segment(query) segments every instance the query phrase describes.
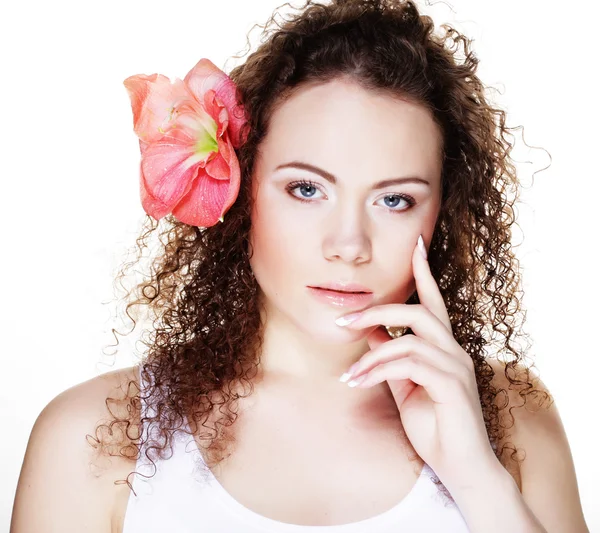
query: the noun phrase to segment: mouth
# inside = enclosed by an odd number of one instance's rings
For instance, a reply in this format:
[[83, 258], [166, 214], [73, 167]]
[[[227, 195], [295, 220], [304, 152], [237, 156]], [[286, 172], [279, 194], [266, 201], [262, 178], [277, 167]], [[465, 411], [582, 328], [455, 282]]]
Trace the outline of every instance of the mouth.
[[337, 280], [330, 281], [327, 281], [321, 285], [307, 286], [311, 288], [338, 294], [373, 294], [369, 287], [356, 282]]
[[310, 287], [317, 289], [333, 293], [344, 294], [372, 294], [371, 292], [363, 291], [348, 291], [336, 290], [320, 287]]
[[360, 291], [346, 291], [315, 286], [307, 286], [311, 294], [320, 301], [331, 305], [340, 306], [351, 308], [363, 307], [373, 301], [374, 296], [372, 292]]

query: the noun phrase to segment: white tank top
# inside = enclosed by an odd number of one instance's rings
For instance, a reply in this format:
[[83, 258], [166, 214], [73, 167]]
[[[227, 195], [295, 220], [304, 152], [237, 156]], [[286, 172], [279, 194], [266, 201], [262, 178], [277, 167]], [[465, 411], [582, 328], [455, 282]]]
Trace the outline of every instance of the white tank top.
[[[130, 478], [135, 492], [130, 491], [123, 527], [123, 533], [315, 533], [396, 533], [403, 531], [414, 533], [436, 532], [451, 533], [469, 533], [467, 526], [457, 506], [438, 492], [438, 488], [430, 478], [434, 471], [426, 464], [410, 493], [390, 509], [378, 515], [359, 521], [340, 525], [310, 526], [281, 522], [257, 513], [244, 506], [231, 496], [206, 467], [199, 449], [193, 437], [181, 431], [175, 434], [173, 440], [173, 454], [167, 459], [161, 460], [152, 455], [156, 467], [146, 456], [144, 447], [136, 465], [136, 473]], [[150, 406], [141, 401], [142, 412], [155, 412]], [[197, 461], [208, 471], [206, 476], [199, 468]], [[144, 441], [148, 434], [147, 428], [143, 427]], [[261, 481], [257, 480], [257, 491]], [[185, 428], [189, 431], [187, 420]]]

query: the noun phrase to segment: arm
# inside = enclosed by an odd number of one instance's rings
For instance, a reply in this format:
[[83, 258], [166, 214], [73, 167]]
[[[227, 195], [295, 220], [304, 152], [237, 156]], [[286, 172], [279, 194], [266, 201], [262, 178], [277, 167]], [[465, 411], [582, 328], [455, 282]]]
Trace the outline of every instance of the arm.
[[[581, 506], [573, 460], [565, 430], [555, 403], [550, 406], [529, 410], [528, 406], [518, 407], [512, 410], [515, 420], [510, 441], [527, 453], [521, 466], [522, 494], [511, 476], [498, 461], [486, 473], [482, 472], [477, 482], [469, 483], [470, 487], [448, 488], [473, 532], [484, 531], [488, 533], [509, 531], [528, 533], [589, 533]], [[489, 360], [495, 372], [494, 385], [507, 391], [511, 404], [518, 406], [523, 403], [517, 392], [509, 389], [509, 384], [504, 375], [504, 365], [494, 360]], [[534, 383], [535, 388], [549, 392], [539, 377]]]
[[[471, 485], [454, 488], [448, 487], [468, 526], [471, 533], [504, 533], [508, 531], [512, 533], [554, 533], [557, 529], [547, 530], [533, 513], [521, 494], [514, 480], [497, 460], [497, 467], [492, 466], [488, 471], [482, 471], [480, 481]], [[578, 530], [582, 533], [586, 530]]]

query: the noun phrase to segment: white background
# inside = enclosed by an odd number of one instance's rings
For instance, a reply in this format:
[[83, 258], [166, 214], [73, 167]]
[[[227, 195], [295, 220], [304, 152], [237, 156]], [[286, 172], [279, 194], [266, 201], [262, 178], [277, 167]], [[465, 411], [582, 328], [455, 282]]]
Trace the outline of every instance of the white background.
[[[14, 493], [30, 430], [43, 407], [62, 390], [112, 369], [134, 364], [131, 341], [123, 337], [115, 359], [111, 354], [111, 326], [127, 331], [115, 317], [112, 279], [137, 235], [144, 215], [138, 193], [139, 148], [133, 131], [130, 101], [122, 82], [128, 76], [141, 73], [183, 78], [200, 57], [207, 57], [228, 73], [239, 61], [232, 56], [244, 54], [246, 36], [254, 23], [262, 24], [282, 0], [169, 1], [140, 0], [92, 2], [20, 0], [0, 7], [1, 114], [2, 230], [2, 368], [0, 372], [0, 419], [2, 450], [0, 457], [0, 531], [8, 531]], [[571, 443], [585, 516], [591, 531], [600, 532], [600, 506], [597, 402], [599, 293], [597, 275], [599, 171], [598, 50], [597, 26], [599, 10], [597, 2], [550, 2], [546, 0], [454, 0], [452, 4], [439, 2], [423, 9], [439, 24], [449, 22], [473, 39], [483, 82], [501, 92], [487, 93], [508, 113], [509, 126], [523, 126], [526, 144], [547, 150], [528, 149], [523, 142], [523, 130], [516, 131], [518, 170], [525, 186], [522, 197], [514, 242], [524, 273], [526, 328], [533, 338], [531, 356], [556, 401]], [[255, 28], [249, 36], [253, 44], [259, 33]]]

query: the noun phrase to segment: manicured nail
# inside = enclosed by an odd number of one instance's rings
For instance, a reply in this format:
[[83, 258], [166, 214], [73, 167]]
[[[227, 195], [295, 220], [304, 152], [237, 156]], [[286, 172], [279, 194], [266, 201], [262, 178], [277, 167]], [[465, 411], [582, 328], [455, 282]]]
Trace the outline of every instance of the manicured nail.
[[424, 258], [427, 259], [427, 253], [422, 236], [423, 235], [419, 235], [418, 241], [418, 245]]
[[366, 380], [368, 376], [368, 374], [364, 374], [356, 379], [349, 382], [348, 381], [348, 386], [350, 387], [354, 387]]
[[352, 322], [357, 319], [358, 319], [361, 313], [354, 313], [349, 315], [341, 317], [335, 320], [335, 323], [340, 326], [344, 326], [351, 323]]
[[350, 367], [350, 369], [339, 378], [339, 381], [343, 383], [347, 382], [349, 379], [359, 367], [359, 363], [357, 362]]

